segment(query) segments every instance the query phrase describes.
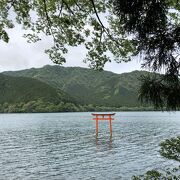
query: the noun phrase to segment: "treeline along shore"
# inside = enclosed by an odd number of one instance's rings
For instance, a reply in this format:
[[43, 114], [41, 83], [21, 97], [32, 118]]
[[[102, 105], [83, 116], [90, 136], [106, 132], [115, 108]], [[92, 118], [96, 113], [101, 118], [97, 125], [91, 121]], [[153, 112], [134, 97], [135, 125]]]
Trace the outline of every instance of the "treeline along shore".
[[98, 112], [119, 111], [154, 111], [154, 108], [152, 107], [110, 107], [96, 106], [91, 104], [87, 105], [79, 105], [71, 103], [67, 103], [61, 102], [57, 104], [54, 104], [50, 102], [43, 102], [42, 100], [38, 100], [36, 101], [30, 101], [26, 103], [21, 102], [21, 103], [10, 104], [8, 103], [0, 104], [0, 113], [40, 113], [67, 112], [90, 112], [94, 111]]

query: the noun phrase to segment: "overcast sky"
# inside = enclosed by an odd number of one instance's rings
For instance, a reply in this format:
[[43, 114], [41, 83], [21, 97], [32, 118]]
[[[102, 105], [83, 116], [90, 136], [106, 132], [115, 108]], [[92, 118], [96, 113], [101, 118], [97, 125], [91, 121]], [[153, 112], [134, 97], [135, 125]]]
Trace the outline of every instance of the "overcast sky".
[[[32, 43], [30, 44], [25, 41], [27, 40], [22, 37], [23, 33], [22, 29], [19, 27], [17, 27], [12, 30], [8, 30], [10, 38], [10, 39], [9, 43], [4, 43], [4, 42], [0, 40], [0, 72], [10, 70], [15, 71], [13, 70], [29, 69], [27, 68], [38, 67], [36, 68], [49, 64], [53, 65], [53, 64], [46, 54], [45, 55], [44, 50], [49, 47], [50, 47], [51, 41], [46, 37], [44, 40], [37, 43]], [[71, 66], [72, 67], [77, 66], [84, 67], [88, 67], [88, 64], [83, 63], [83, 59], [85, 58], [85, 53], [86, 55], [85, 49], [82, 47], [77, 47], [75, 48], [71, 48], [67, 56], [67, 62], [62, 65], [67, 67]], [[140, 68], [140, 64], [139, 60], [135, 60], [131, 62], [125, 63], [124, 62], [119, 64], [115, 63], [116, 62], [109, 63], [105, 66], [105, 70], [111, 71], [117, 73], [130, 72], [134, 70], [139, 70]]]

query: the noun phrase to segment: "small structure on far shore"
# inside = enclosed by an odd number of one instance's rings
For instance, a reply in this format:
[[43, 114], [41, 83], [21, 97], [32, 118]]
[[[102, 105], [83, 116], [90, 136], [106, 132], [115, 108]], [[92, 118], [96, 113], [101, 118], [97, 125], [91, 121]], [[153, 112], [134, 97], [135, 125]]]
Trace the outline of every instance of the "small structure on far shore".
[[111, 117], [115, 115], [115, 113], [104, 113], [106, 114], [98, 113], [93, 113], [91, 114], [96, 117], [93, 117], [93, 120], [96, 120], [96, 136], [98, 136], [98, 121], [101, 120], [109, 120], [110, 134], [111, 137], [112, 135], [112, 120], [115, 120], [113, 119], [115, 118]]

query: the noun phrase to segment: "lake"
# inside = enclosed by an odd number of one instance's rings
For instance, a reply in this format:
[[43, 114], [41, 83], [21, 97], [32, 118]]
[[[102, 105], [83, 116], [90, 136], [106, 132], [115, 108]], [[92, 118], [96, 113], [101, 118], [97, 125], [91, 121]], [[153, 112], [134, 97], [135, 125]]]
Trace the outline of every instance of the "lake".
[[64, 113], [10, 114], [0, 114], [0, 180], [17, 179], [59, 180], [94, 179], [102, 180], [107, 179], [131, 179], [132, 175], [137, 175], [142, 174], [151, 169], [163, 169], [179, 165], [177, 162], [163, 158], [158, 152], [159, 148], [159, 143], [164, 139], [180, 135], [180, 112], [173, 113], [149, 112], [117, 112], [113, 124], [113, 138], [109, 137], [109, 126], [108, 122], [101, 121], [99, 124], [99, 135], [97, 139], [95, 136], [95, 123], [92, 119], [91, 113]]

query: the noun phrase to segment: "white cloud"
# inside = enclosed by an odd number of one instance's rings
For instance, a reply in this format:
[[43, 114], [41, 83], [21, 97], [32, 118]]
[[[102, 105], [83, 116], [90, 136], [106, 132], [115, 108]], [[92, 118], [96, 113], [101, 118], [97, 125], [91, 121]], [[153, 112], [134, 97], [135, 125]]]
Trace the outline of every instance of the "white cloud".
[[119, 74], [121, 73], [134, 71], [135, 70], [141, 70], [140, 66], [141, 68], [140, 62], [136, 59], [133, 60], [129, 62], [124, 62], [118, 63], [114, 62], [108, 63], [105, 65], [105, 70], [112, 71]]
[[[0, 72], [10, 70], [14, 70], [27, 69], [33, 67], [41, 67], [47, 64], [53, 64], [52, 62], [44, 52], [45, 49], [51, 46], [51, 39], [47, 37], [44, 38], [43, 41], [37, 42], [39, 43], [31, 44], [27, 43], [25, 39], [22, 37], [23, 33], [23, 30], [19, 27], [21, 26], [18, 26], [12, 30], [8, 30], [10, 37], [10, 41], [9, 43], [5, 43], [2, 41], [0, 41]], [[78, 46], [80, 47], [76, 47], [70, 48], [69, 52], [66, 56], [67, 62], [63, 65], [66, 66], [73, 66], [88, 67], [88, 64], [83, 63], [83, 59], [85, 58], [86, 52], [85, 48], [82, 46]], [[125, 62], [118, 64], [114, 62], [110, 63], [109, 63], [105, 66], [105, 70], [112, 71], [117, 73], [128, 72], [138, 69], [140, 69], [140, 63], [136, 60], [132, 61], [134, 62], [123, 63]]]

